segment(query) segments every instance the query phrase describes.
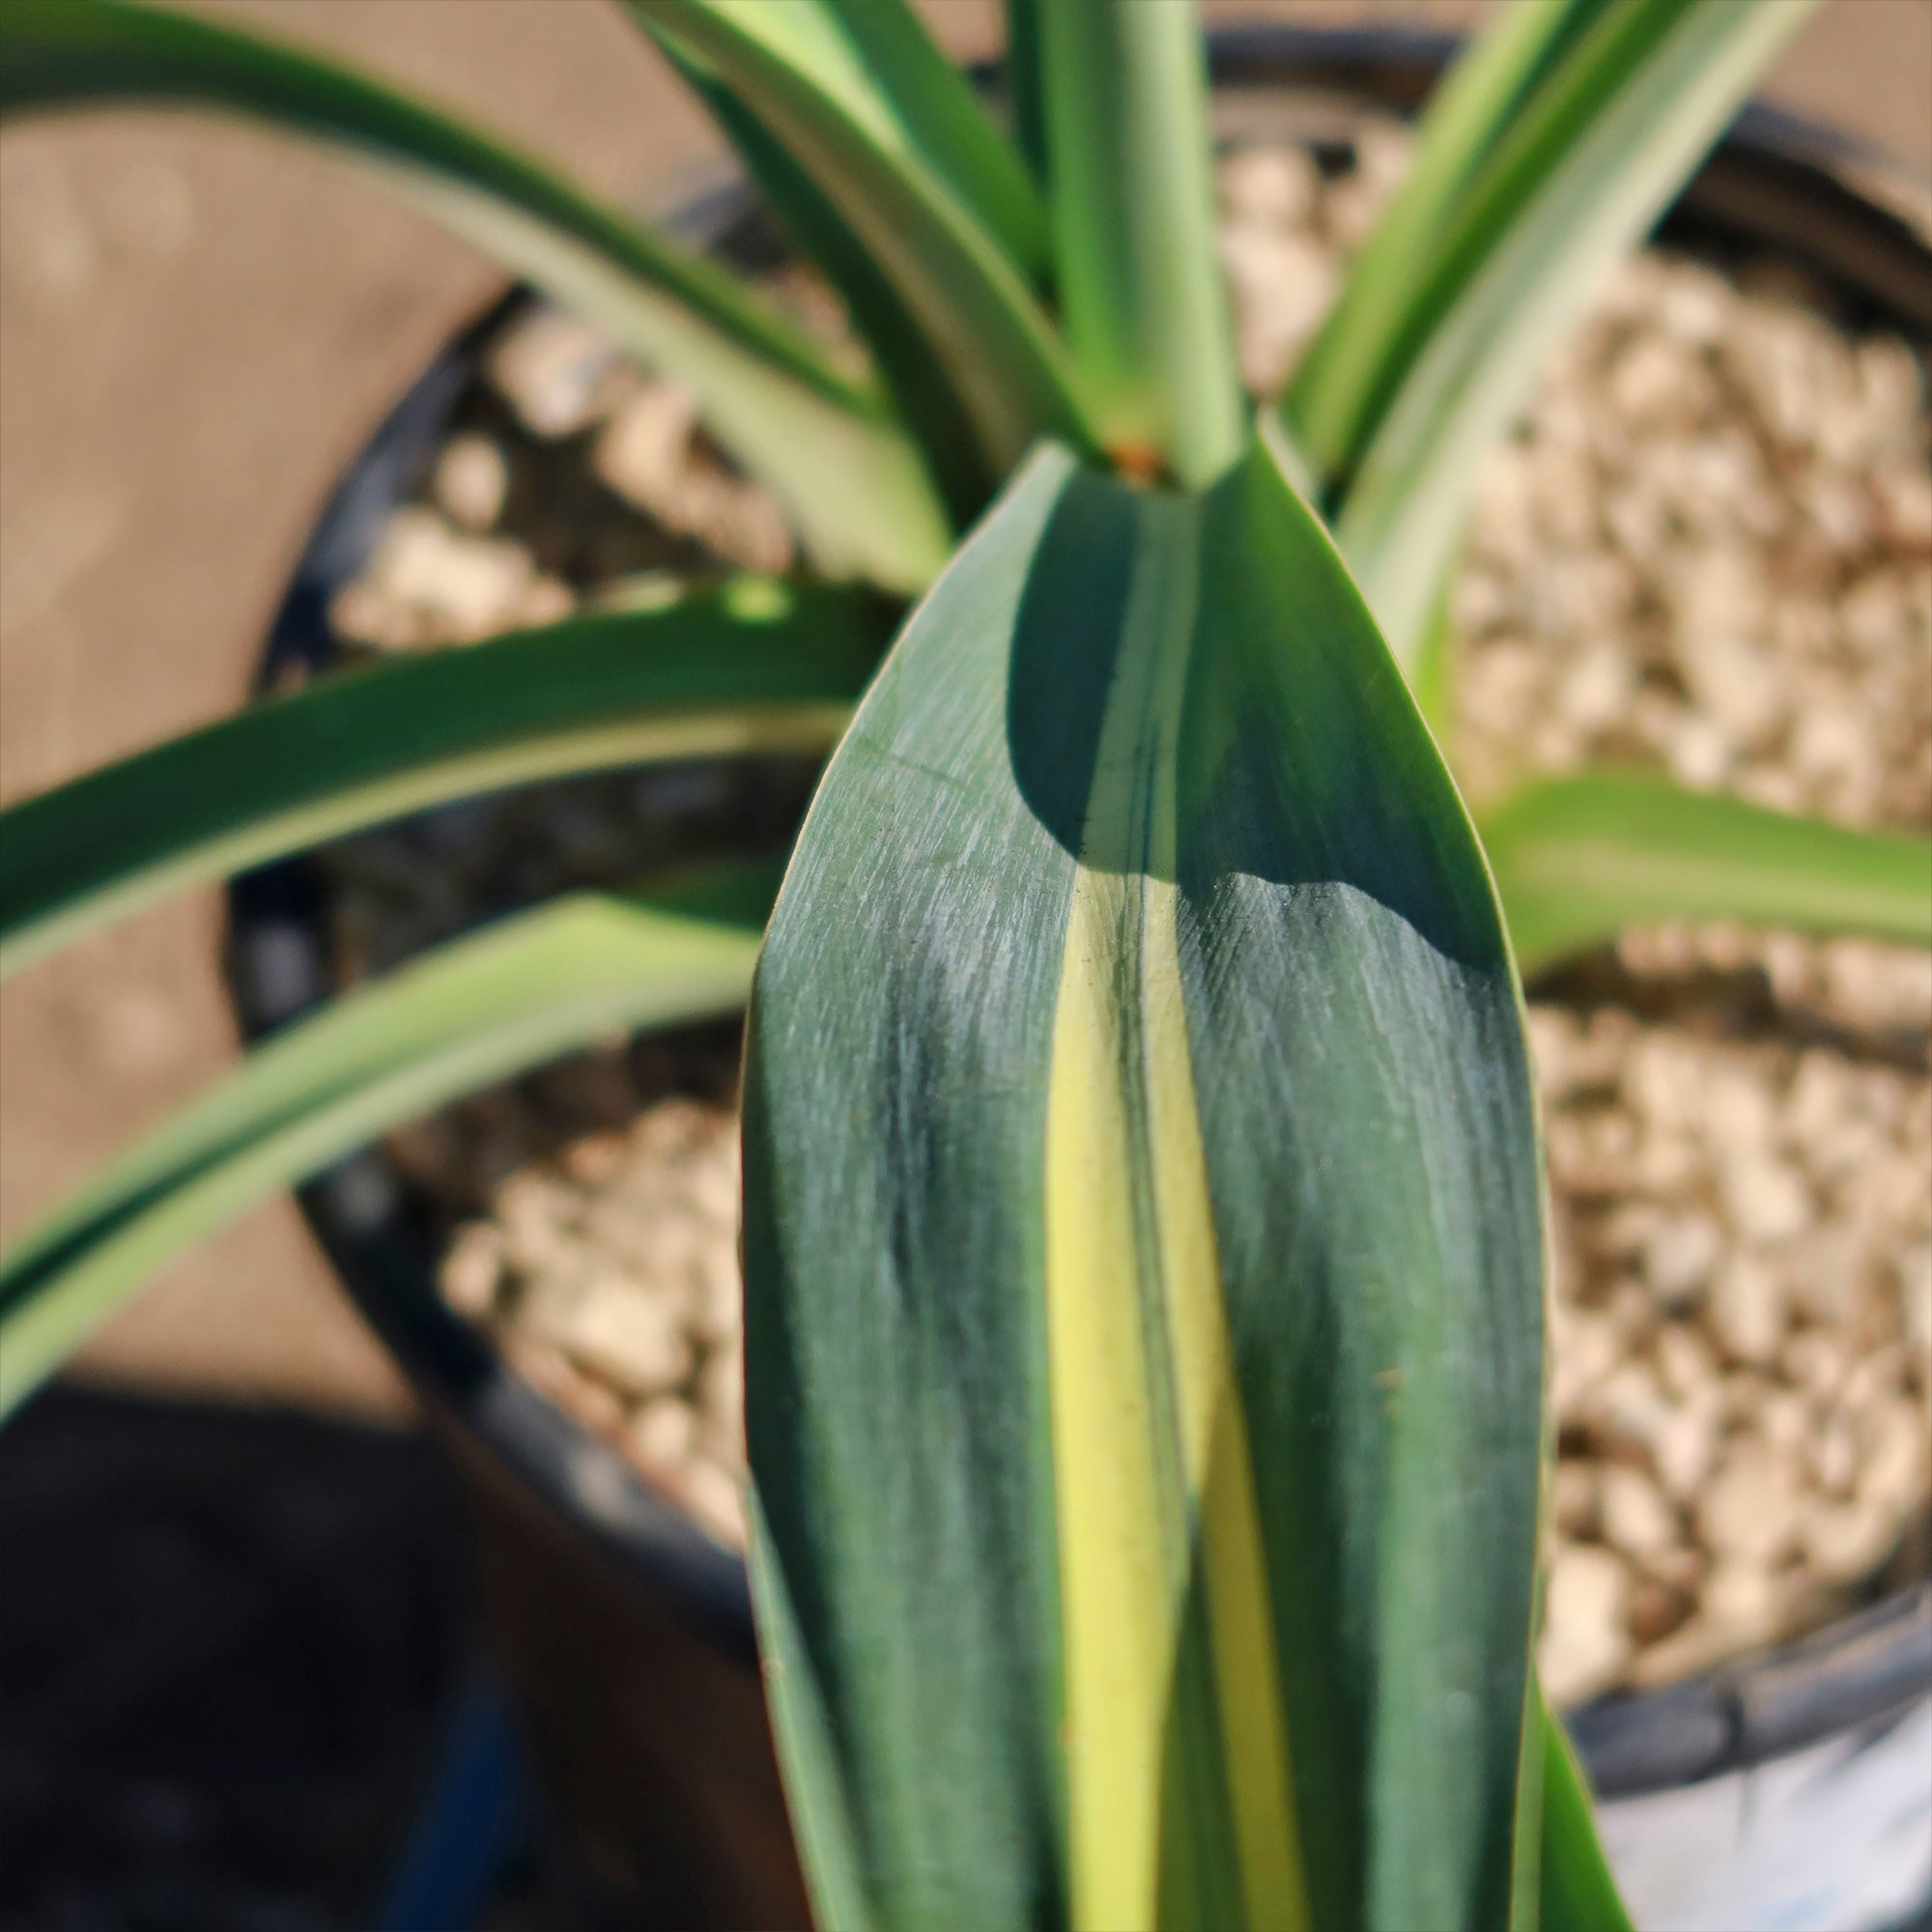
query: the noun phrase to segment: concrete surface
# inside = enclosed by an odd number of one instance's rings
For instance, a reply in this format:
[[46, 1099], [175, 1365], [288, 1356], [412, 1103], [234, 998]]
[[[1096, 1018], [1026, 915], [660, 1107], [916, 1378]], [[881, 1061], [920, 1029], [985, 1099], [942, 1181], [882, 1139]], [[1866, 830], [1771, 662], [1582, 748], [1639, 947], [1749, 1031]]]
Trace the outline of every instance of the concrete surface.
[[[147, 113], [16, 126], [0, 137], [0, 797], [10, 801], [228, 708], [244, 687], [263, 627], [321, 495], [383, 410], [435, 347], [498, 285], [495, 270], [332, 166], [251, 131]], [[196, 1088], [233, 1055], [233, 1034], [214, 971], [215, 901], [206, 895], [133, 921], [19, 979], [0, 998], [0, 1232], [14, 1233], [108, 1150]], [[664, 184], [715, 151], [703, 123], [615, 11], [599, 0], [229, 0], [215, 9], [327, 46], [475, 113], [617, 193]], [[85, 1357], [92, 1375], [394, 1414], [406, 1405], [394, 1378], [346, 1308], [290, 1207], [261, 1211], [174, 1268], [105, 1331]], [[1832, 0], [1785, 60], [1770, 91], [1800, 110], [1851, 127], [1917, 160], [1932, 158], [1932, 0]], [[1468, 0], [1296, 1], [1211, 10], [1220, 16], [1463, 20], [1482, 10]], [[998, 15], [983, 0], [938, 0], [925, 8], [956, 53], [986, 51]]]

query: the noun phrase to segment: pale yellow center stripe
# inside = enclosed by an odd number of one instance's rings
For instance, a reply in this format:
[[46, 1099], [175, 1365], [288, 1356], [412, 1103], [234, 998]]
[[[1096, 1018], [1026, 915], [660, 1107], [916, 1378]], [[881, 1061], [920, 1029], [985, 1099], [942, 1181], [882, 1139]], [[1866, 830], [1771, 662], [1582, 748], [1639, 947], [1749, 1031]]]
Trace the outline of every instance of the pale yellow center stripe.
[[[1250, 1927], [1294, 1932], [1308, 1921], [1267, 1587], [1243, 1407], [1236, 1383], [1189, 1054], [1175, 924], [1175, 767], [1188, 621], [1196, 592], [1193, 510], [1184, 502], [1148, 502], [1119, 668], [1109, 695], [1058, 996], [1047, 1122], [1046, 1293], [1064, 1630], [1068, 1816], [1074, 1923], [1088, 1932], [1138, 1932], [1158, 1920], [1164, 1757], [1174, 1725], [1178, 1649], [1190, 1590], [1202, 1591], [1242, 1896]], [[1158, 1431], [1140, 1274], [1154, 1264], [1175, 1404], [1179, 1468]], [[1151, 1213], [1152, 1256], [1136, 1238]], [[1129, 1122], [1132, 1106], [1147, 1110], [1143, 1132]]]

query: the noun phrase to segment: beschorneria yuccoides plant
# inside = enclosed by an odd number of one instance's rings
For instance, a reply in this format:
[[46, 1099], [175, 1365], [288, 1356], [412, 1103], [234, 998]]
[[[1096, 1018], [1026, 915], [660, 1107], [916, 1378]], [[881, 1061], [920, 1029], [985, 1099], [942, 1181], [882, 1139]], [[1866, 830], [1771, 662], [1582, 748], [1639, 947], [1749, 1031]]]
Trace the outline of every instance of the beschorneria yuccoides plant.
[[[1424, 720], [1449, 674], [1440, 600], [1476, 469], [1605, 264], [1642, 236], [1805, 12], [1804, 0], [1553, 0], [1498, 10], [1422, 118], [1414, 165], [1284, 397], [1257, 415], [1240, 392], [1213, 252], [1204, 60], [1186, 0], [1008, 0], [1009, 137], [901, 0], [631, 0], [627, 9], [715, 115], [779, 223], [843, 298], [870, 363], [855, 376], [746, 284], [467, 123], [288, 45], [129, 0], [8, 0], [0, 10], [0, 110], [182, 102], [244, 116], [336, 149], [690, 388], [714, 435], [788, 507], [814, 568], [792, 582], [738, 582], [320, 684], [27, 801], [0, 819], [0, 949], [10, 969], [154, 896], [439, 801], [572, 771], [724, 753], [831, 752], [788, 868], [711, 867], [637, 898], [585, 894], [445, 946], [290, 1029], [59, 1208], [0, 1267], [0, 1389], [14, 1402], [162, 1259], [242, 1206], [443, 1099], [610, 1031], [736, 1011], [751, 994], [745, 1128], [749, 1434], [755, 1480], [753, 1580], [780, 1749], [818, 1917], [826, 1927], [1611, 1928], [1622, 1921], [1573, 1762], [1531, 1680], [1543, 1370], [1541, 1184], [1517, 969], [1683, 911], [1932, 939], [1922, 848], [1609, 774], [1541, 783], [1472, 826]], [[918, 603], [898, 630], [851, 578]]]

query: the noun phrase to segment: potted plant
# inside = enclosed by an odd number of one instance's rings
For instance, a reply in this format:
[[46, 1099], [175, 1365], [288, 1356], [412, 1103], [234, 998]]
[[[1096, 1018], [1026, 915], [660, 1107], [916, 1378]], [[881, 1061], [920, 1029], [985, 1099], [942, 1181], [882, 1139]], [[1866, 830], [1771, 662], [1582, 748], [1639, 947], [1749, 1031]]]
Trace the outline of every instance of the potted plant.
[[[1652, 4], [1514, 9], [1444, 88], [1412, 176], [1281, 408], [1249, 424], [1218, 307], [1193, 27], [1180, 7], [1014, 7], [1012, 56], [1024, 164], [895, 6], [634, 8], [717, 110], [772, 204], [847, 300], [877, 375], [855, 380], [709, 262], [672, 249], [464, 128], [297, 55], [146, 8], [71, 0], [14, 7], [0, 27], [7, 106], [125, 96], [213, 100], [346, 143], [689, 384], [721, 441], [781, 494], [821, 579], [736, 585], [327, 683], [16, 809], [0, 858], [14, 957], [177, 881], [221, 873], [437, 799], [604, 764], [838, 743], [762, 939], [775, 878], [737, 867], [509, 921], [302, 1022], [20, 1246], [3, 1277], [0, 1373], [20, 1392], [159, 1257], [213, 1220], [449, 1094], [611, 1029], [735, 1011], [757, 967], [747, 1090], [748, 1417], [757, 1489], [760, 1633], [795, 1823], [824, 1922], [1616, 1923], [1574, 1769], [1528, 1676], [1542, 1438], [1540, 1179], [1515, 971], [1488, 865], [1408, 688], [1439, 701], [1438, 595], [1474, 469], [1601, 264], [1640, 235], [1804, 10]], [[1490, 822], [1505, 913], [1531, 951], [1684, 909], [1924, 939], [1922, 850], [1646, 782], [1559, 786], [1514, 801]], [[916, 590], [980, 518], [882, 664], [874, 606], [824, 576]]]

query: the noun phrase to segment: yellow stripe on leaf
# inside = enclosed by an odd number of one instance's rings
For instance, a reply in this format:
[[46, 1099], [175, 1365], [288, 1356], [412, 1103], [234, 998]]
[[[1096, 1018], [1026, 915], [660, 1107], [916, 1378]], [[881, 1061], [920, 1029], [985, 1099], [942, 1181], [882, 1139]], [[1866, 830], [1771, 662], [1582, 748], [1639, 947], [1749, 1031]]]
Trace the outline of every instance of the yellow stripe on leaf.
[[[1245, 1923], [1293, 1932], [1308, 1923], [1268, 1593], [1245, 1420], [1234, 1367], [1190, 1061], [1176, 923], [1176, 770], [1196, 591], [1198, 506], [1179, 500], [1147, 499], [1124, 633], [1101, 733], [1056, 1009], [1047, 1123], [1046, 1290], [1056, 1494], [1061, 1538], [1068, 1819], [1074, 1924], [1097, 1932], [1154, 1926], [1162, 1918], [1164, 1867], [1198, 1863], [1182, 1842], [1193, 1813], [1166, 1805], [1170, 1754], [1189, 1723], [1216, 1740]], [[1197, 1604], [1208, 1652], [1211, 1710], [1181, 1709], [1198, 1683], [1181, 1659]]]

